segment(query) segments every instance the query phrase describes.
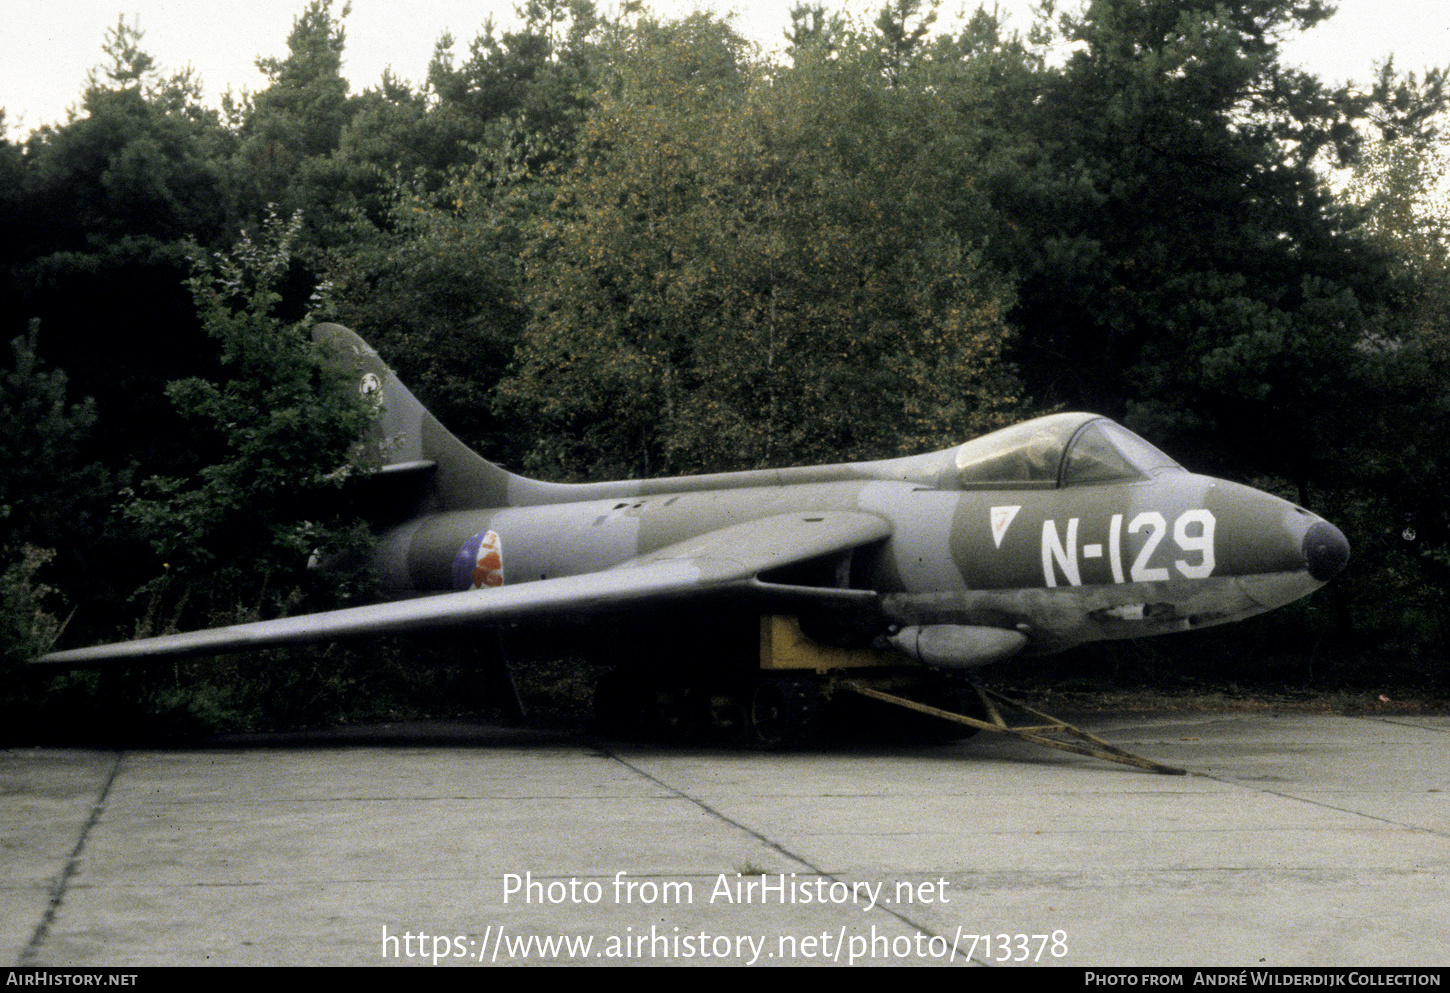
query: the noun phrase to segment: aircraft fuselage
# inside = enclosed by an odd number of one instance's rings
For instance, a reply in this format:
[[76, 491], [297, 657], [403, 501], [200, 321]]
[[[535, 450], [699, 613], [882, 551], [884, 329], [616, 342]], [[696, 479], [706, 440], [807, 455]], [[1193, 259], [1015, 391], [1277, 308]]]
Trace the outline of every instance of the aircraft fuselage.
[[386, 534], [378, 547], [375, 564], [396, 596], [467, 588], [457, 567], [460, 552], [478, 535], [495, 534], [504, 585], [600, 572], [727, 527], [780, 515], [852, 511], [881, 517], [888, 535], [825, 564], [811, 575], [820, 585], [876, 591], [886, 620], [897, 625], [984, 625], [1022, 630], [1032, 651], [1051, 651], [1088, 641], [1166, 633], [1238, 620], [1289, 602], [1324, 585], [1313, 574], [1304, 542], [1320, 518], [1278, 497], [1234, 483], [1180, 471], [1142, 480], [1064, 488], [945, 491], [902, 480], [881, 480], [730, 486], [728, 476], [709, 477], [708, 486], [657, 492], [627, 492], [576, 502], [453, 511], [422, 516]]

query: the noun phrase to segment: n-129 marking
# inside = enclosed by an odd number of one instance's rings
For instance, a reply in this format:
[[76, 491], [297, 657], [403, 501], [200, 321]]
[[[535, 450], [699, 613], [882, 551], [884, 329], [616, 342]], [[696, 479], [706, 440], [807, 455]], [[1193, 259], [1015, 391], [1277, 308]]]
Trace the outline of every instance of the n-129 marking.
[[[1124, 577], [1124, 515], [1116, 514], [1111, 517], [1106, 551], [1114, 583], [1164, 581], [1171, 577], [1168, 566], [1150, 566], [1149, 561], [1169, 530], [1165, 517], [1157, 511], [1145, 511], [1135, 516], [1125, 530], [1129, 534], [1147, 531], [1146, 539]], [[1046, 587], [1057, 587], [1059, 567], [1069, 586], [1082, 585], [1079, 559], [1098, 559], [1104, 556], [1104, 544], [1087, 544], [1079, 547], [1077, 538], [1079, 517], [1068, 520], [1064, 544], [1054, 519], [1043, 520], [1041, 552]], [[1215, 566], [1215, 517], [1208, 509], [1194, 509], [1183, 512], [1172, 525], [1173, 540], [1182, 552], [1198, 555], [1196, 560], [1180, 558], [1172, 564], [1183, 577], [1201, 580], [1211, 575]]]

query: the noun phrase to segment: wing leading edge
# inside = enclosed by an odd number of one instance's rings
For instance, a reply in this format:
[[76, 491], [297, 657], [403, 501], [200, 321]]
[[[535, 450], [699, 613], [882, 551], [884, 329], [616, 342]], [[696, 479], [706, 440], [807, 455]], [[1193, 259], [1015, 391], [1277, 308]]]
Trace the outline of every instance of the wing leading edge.
[[891, 525], [876, 515], [851, 510], [779, 515], [732, 525], [647, 554], [599, 572], [479, 590], [473, 590], [49, 653], [31, 664], [68, 668], [86, 668], [121, 662], [227, 653], [303, 644], [377, 634], [513, 622], [563, 614], [586, 614], [733, 590], [757, 591], [765, 587], [755, 578], [761, 572], [857, 547], [888, 537]]

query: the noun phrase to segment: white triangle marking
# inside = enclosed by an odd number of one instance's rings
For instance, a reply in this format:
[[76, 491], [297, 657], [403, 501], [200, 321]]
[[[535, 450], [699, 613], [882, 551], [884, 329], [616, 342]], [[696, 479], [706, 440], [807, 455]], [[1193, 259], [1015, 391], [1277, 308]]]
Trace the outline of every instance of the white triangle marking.
[[991, 508], [991, 525], [992, 535], [996, 546], [999, 550], [1004, 537], [1014, 518], [1021, 509], [1020, 505], [1013, 506], [997, 506]]

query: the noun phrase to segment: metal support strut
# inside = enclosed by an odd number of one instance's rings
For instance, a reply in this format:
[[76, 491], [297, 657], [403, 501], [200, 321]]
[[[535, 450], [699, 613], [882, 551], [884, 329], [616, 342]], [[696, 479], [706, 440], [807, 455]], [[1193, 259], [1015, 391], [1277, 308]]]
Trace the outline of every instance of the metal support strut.
[[[973, 688], [979, 696], [985, 713], [991, 720], [985, 721], [947, 711], [874, 689], [857, 680], [843, 678], [836, 685], [867, 697], [896, 705], [942, 719], [963, 724], [982, 731], [1005, 735], [1035, 744], [1127, 765], [1164, 775], [1186, 775], [1186, 770], [1162, 764], [1130, 753], [1070, 724], [974, 684]], [[1036, 718], [1041, 723], [1010, 726], [1003, 717], [998, 704]], [[1080, 741], [1063, 741], [1046, 735], [1067, 735]]]

